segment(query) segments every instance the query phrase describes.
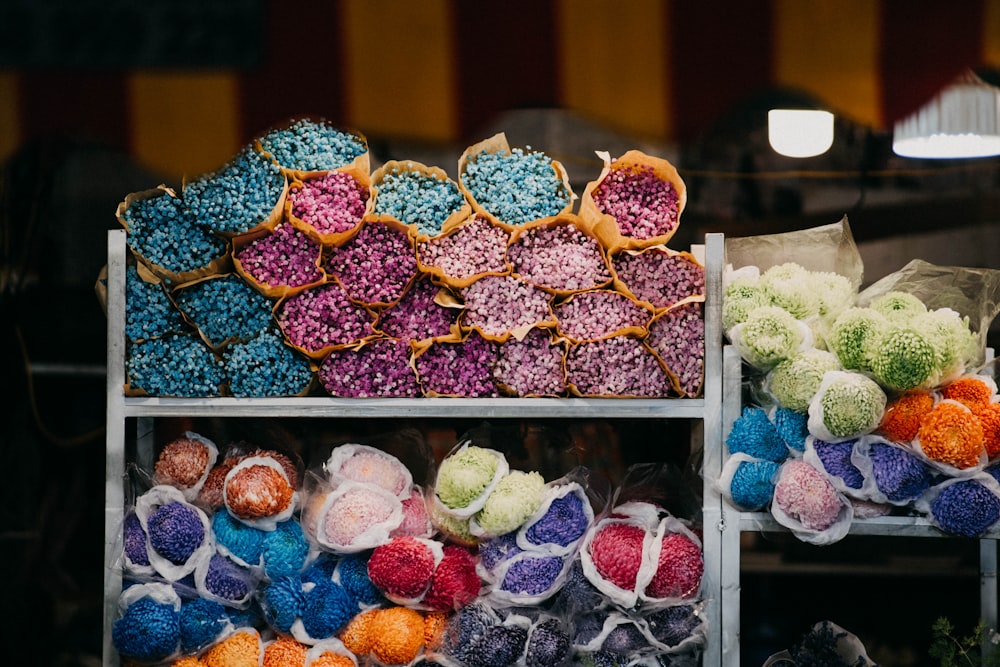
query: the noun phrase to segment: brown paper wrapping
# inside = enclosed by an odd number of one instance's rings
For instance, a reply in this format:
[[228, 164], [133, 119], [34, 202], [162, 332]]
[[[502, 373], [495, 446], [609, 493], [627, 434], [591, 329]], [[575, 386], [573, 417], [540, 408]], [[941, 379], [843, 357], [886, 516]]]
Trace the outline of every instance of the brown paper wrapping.
[[455, 289], [463, 289], [479, 279], [488, 276], [496, 276], [509, 275], [512, 267], [504, 256], [504, 271], [487, 271], [461, 277], [449, 275], [441, 267], [425, 264], [421, 260], [421, 245], [459, 233], [465, 225], [478, 217], [484, 220], [489, 224], [503, 230], [507, 235], [509, 245], [510, 241], [511, 227], [500, 223], [488, 215], [471, 214], [466, 217], [456, 221], [450, 218], [446, 226], [446, 230], [436, 237], [429, 237], [417, 236], [416, 241], [416, 256], [418, 268], [425, 273], [429, 274], [436, 283]]
[[322, 118], [305, 115], [292, 117], [281, 123], [269, 128], [254, 139], [253, 143], [257, 150], [266, 155], [276, 163], [289, 180], [302, 180], [316, 170], [302, 170], [279, 164], [272, 155], [262, 148], [261, 141], [270, 132], [287, 129], [300, 120], [306, 120], [345, 133], [353, 135], [364, 147], [364, 151], [360, 154], [350, 163], [341, 166], [337, 169], [352, 167], [367, 175], [371, 173], [370, 162], [370, 153], [366, 136], [361, 132], [355, 129], [345, 128], [336, 128], [330, 123]]
[[[221, 256], [202, 267], [191, 271], [177, 273], [156, 264], [146, 258], [129, 246], [131, 253], [138, 261], [138, 266], [143, 266], [152, 274], [169, 285], [178, 285], [209, 276], [225, 273], [231, 271], [231, 260], [229, 254], [224, 252]], [[177, 198], [177, 193], [172, 189], [162, 184], [154, 188], [128, 194], [124, 200], [118, 204], [115, 215], [119, 223], [126, 230], [126, 234], [130, 233], [128, 224], [124, 217], [125, 211], [136, 202], [162, 196], [168, 196]]]
[[425, 177], [454, 184], [462, 195], [465, 202], [460, 208], [450, 214], [441, 224], [441, 232], [436, 235], [421, 234], [418, 230], [416, 224], [408, 224], [415, 239], [420, 242], [443, 234], [457, 225], [470, 216], [472, 212], [472, 207], [468, 200], [467, 192], [450, 178], [444, 170], [435, 166], [428, 166], [412, 160], [391, 160], [386, 162], [372, 173], [371, 180], [373, 210], [378, 208], [378, 189], [381, 182], [387, 174], [397, 172], [414, 172]]
[[595, 228], [584, 221], [580, 217], [570, 213], [564, 213], [559, 215], [532, 221], [515, 229], [507, 249], [516, 245], [521, 237], [536, 228], [546, 228], [567, 225], [572, 225], [578, 228], [586, 235], [597, 240], [602, 262], [609, 276], [607, 280], [581, 289], [565, 290], [537, 283], [524, 278], [517, 271], [513, 266], [511, 274], [533, 285], [558, 297], [568, 296], [574, 293], [591, 289], [603, 287], [611, 283], [613, 275], [606, 250], [605, 237], [606, 231]]
[[[588, 183], [581, 197], [579, 215], [590, 224], [601, 227], [608, 227], [607, 235], [615, 241], [608, 246], [610, 252], [614, 252], [623, 248], [633, 249], [666, 244], [677, 231], [687, 198], [686, 185], [673, 165], [667, 160], [646, 154], [637, 150], [631, 150], [613, 161], [608, 153], [599, 151], [597, 153], [605, 163], [601, 173], [597, 179]], [[672, 184], [678, 195], [678, 220], [673, 230], [667, 233], [645, 239], [629, 237], [622, 234], [614, 217], [603, 212], [594, 201], [594, 193], [612, 170], [630, 169], [636, 166], [651, 167], [657, 177]]]
[[326, 274], [322, 267], [322, 247], [317, 248], [314, 264], [320, 271], [320, 277], [316, 280], [302, 286], [276, 285], [270, 285], [261, 282], [245, 270], [238, 256], [241, 250], [248, 245], [273, 233], [274, 230], [259, 229], [253, 232], [237, 236], [232, 239], [232, 255], [234, 270], [245, 281], [263, 295], [269, 298], [276, 299], [281, 298], [293, 289], [319, 285], [326, 281]]
[[358, 230], [362, 220], [372, 214], [374, 207], [370, 178], [368, 174], [353, 164], [336, 170], [303, 172], [289, 184], [289, 195], [310, 180], [322, 178], [333, 172], [347, 173], [364, 189], [368, 192], [364, 214], [358, 219], [353, 227], [342, 232], [324, 233], [319, 231], [311, 224], [293, 214], [293, 203], [290, 195], [285, 198], [284, 216], [287, 221], [311, 238], [319, 242], [325, 247], [333, 247], [341, 245], [350, 239]]
[[[483, 152], [491, 153], [510, 152], [511, 148], [505, 134], [501, 132], [468, 147], [459, 158], [458, 167], [458, 185], [476, 213], [485, 215], [494, 221], [510, 228], [514, 226], [499, 219], [479, 202], [475, 198], [465, 185], [462, 177], [470, 160], [475, 156]], [[569, 195], [569, 200], [567, 204], [559, 213], [570, 213], [577, 198], [570, 184], [568, 175], [562, 163], [553, 159], [552, 164], [555, 178], [561, 182], [565, 190]]]

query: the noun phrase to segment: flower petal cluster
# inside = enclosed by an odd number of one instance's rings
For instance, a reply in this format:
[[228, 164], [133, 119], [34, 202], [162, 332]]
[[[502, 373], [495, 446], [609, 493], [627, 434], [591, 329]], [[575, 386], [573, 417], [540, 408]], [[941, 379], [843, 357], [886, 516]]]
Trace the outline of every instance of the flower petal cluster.
[[520, 527], [541, 505], [546, 489], [544, 478], [538, 472], [526, 472], [512, 469], [508, 474], [502, 477], [490, 493], [483, 507], [474, 517], [475, 525], [485, 534], [496, 535], [506, 534]]
[[292, 185], [289, 190], [290, 213], [320, 234], [340, 234], [354, 229], [360, 222], [364, 215], [370, 194], [369, 189], [356, 180], [350, 173], [334, 171], [317, 178], [310, 178]]
[[930, 460], [960, 469], [971, 468], [982, 464], [985, 457], [983, 426], [967, 406], [951, 400], [943, 400], [935, 405], [930, 412], [923, 416], [917, 434], [920, 449]]
[[497, 219], [509, 225], [522, 225], [528, 222], [555, 215], [564, 209], [571, 201], [572, 193], [566, 189], [554, 166], [551, 158], [542, 152], [532, 151], [529, 146], [528, 150], [517, 148], [492, 152], [484, 150], [470, 157], [460, 176], [461, 183], [481, 207]]
[[763, 307], [772, 305], [770, 297], [759, 283], [759, 278], [741, 277], [733, 280], [726, 286], [723, 299], [722, 318], [723, 328], [727, 333], [738, 324], [745, 322], [751, 313]]
[[456, 182], [446, 178], [441, 178], [415, 170], [397, 169], [385, 173], [379, 181], [372, 184], [376, 189], [375, 212], [393, 217], [408, 225], [416, 226], [418, 233], [433, 236], [441, 232], [443, 224], [451, 214], [461, 209], [467, 203]]
[[932, 474], [930, 468], [912, 451], [892, 444], [875, 442], [871, 444], [869, 454], [872, 467], [872, 474], [878, 489], [892, 503], [908, 502], [916, 498], [931, 485]]
[[181, 314], [174, 306], [161, 283], [147, 282], [141, 278], [135, 265], [126, 266], [125, 331], [127, 339], [133, 342], [161, 336], [168, 333], [181, 333], [188, 329]]
[[368, 151], [363, 136], [337, 129], [325, 120], [315, 120], [303, 118], [294, 121], [286, 127], [278, 128], [269, 131], [260, 138], [261, 147], [277, 164], [286, 169], [304, 171], [321, 171], [338, 169], [349, 164], [357, 157]]
[[966, 479], [944, 486], [930, 504], [930, 514], [937, 525], [945, 532], [965, 537], [977, 537], [1000, 521], [1000, 496], [984, 484], [974, 479]]
[[936, 377], [937, 371], [935, 349], [918, 331], [908, 327], [897, 327], [882, 336], [870, 360], [871, 369], [875, 377], [882, 386], [894, 391], [905, 391], [927, 385]]
[[747, 511], [755, 511], [763, 509], [771, 502], [773, 496], [776, 476], [780, 465], [773, 461], [752, 459], [739, 463], [730, 481], [729, 492], [734, 504]]
[[178, 308], [198, 329], [212, 347], [219, 347], [233, 339], [249, 339], [266, 330], [271, 322], [271, 302], [251, 287], [236, 274], [227, 274], [211, 277], [178, 287], [172, 292]]
[[823, 531], [831, 527], [838, 519], [844, 507], [844, 501], [827, 478], [814, 467], [799, 459], [791, 459], [783, 465], [776, 482], [773, 502], [787, 515], [797, 520], [808, 530]]
[[282, 199], [286, 181], [278, 166], [266, 156], [249, 146], [242, 149], [236, 156], [215, 172], [203, 175], [186, 183], [182, 191], [182, 197], [186, 211], [200, 224], [214, 231], [229, 235], [245, 233], [267, 221]]
[[675, 252], [659, 247], [654, 247], [635, 252], [627, 251], [621, 252], [612, 257], [612, 266], [617, 277], [636, 298], [649, 303], [658, 309], [670, 308], [683, 300], [695, 295], [703, 295], [705, 290], [705, 274], [704, 267], [688, 254]]
[[807, 325], [798, 320], [787, 311], [777, 306], [764, 306], [749, 313], [745, 321], [734, 326], [728, 333], [730, 339], [745, 360], [754, 367], [766, 370], [808, 348], [812, 345], [812, 335]]
[[841, 369], [840, 363], [835, 355], [827, 351], [814, 348], [810, 348], [794, 355], [778, 363], [770, 372], [767, 382], [768, 389], [779, 406], [802, 413], [807, 412], [809, 404], [818, 390], [826, 372]]
[[671, 309], [655, 318], [650, 326], [645, 342], [664, 363], [668, 369], [676, 378], [681, 392], [688, 397], [700, 396], [704, 378], [705, 334], [704, 308], [702, 303], [690, 302]]
[[825, 338], [828, 348], [836, 355], [845, 369], [865, 371], [871, 369], [871, 360], [884, 333], [889, 327], [889, 321], [880, 313], [870, 308], [852, 307], [843, 311], [834, 321]]
[[457, 509], [469, 507], [486, 493], [493, 483], [501, 462], [495, 451], [473, 445], [470, 445], [446, 457], [439, 466], [435, 490], [438, 499], [448, 508]]
[[741, 452], [757, 459], [781, 462], [788, 456], [788, 447], [776, 428], [762, 408], [754, 406], [745, 406], [740, 415], [734, 422], [726, 441], [730, 454]]
[[872, 432], [880, 422], [888, 399], [881, 387], [866, 375], [848, 371], [830, 371], [825, 374], [820, 387], [808, 408], [810, 433], [819, 439], [832, 442], [849, 439]]
[[922, 418], [930, 412], [934, 405], [934, 397], [927, 391], [911, 391], [902, 394], [888, 401], [884, 414], [878, 428], [878, 433], [890, 441], [901, 444], [910, 442], [916, 437]]
[[623, 164], [609, 171], [593, 192], [594, 201], [599, 211], [614, 218], [620, 232], [623, 236], [638, 239], [648, 239], [670, 233], [678, 226], [681, 209], [679, 194], [672, 183], [656, 174], [652, 166], [640, 164]]
[[785, 310], [795, 318], [801, 320], [820, 313], [820, 293], [814, 289], [816, 283], [811, 278], [811, 272], [797, 263], [788, 262], [767, 268], [760, 276], [760, 284], [764, 291], [770, 297], [771, 304]]

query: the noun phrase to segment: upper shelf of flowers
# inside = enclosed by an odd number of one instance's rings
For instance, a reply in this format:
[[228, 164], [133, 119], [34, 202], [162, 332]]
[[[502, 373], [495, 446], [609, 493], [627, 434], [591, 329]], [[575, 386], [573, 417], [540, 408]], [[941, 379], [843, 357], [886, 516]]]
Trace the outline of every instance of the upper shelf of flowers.
[[1000, 402], [986, 343], [989, 326], [1000, 308], [1000, 270], [937, 266], [917, 259], [861, 290], [862, 264], [845, 218], [839, 223], [791, 233], [726, 240], [727, 259], [722, 316], [724, 331], [743, 359], [744, 403], [726, 439], [729, 456], [720, 476], [720, 490], [733, 505], [745, 511], [769, 511], [773, 519], [807, 542], [824, 545], [841, 539], [855, 520], [898, 514], [925, 516], [930, 525], [950, 534], [974, 536], [997, 530], [1000, 518]]
[[700, 258], [665, 246], [677, 229], [686, 199], [685, 184], [669, 162], [634, 150], [606, 163], [578, 198], [561, 163], [541, 152], [509, 146], [503, 133], [471, 146], [459, 157], [457, 183], [441, 168], [410, 161], [388, 161], [372, 172], [366, 137], [303, 117], [265, 132], [220, 169], [185, 182], [179, 192], [164, 186], [127, 195], [116, 211], [128, 244], [125, 284], [125, 394], [132, 396], [185, 397], [288, 397], [323, 395], [352, 398], [460, 396], [685, 398], [701, 396], [704, 373], [705, 269]]

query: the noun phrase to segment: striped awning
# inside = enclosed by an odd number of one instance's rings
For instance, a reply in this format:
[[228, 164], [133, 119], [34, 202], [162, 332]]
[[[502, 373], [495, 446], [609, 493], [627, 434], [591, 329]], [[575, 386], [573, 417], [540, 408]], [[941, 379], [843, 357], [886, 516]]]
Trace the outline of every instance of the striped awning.
[[249, 139], [274, 124], [296, 115], [320, 116], [371, 136], [464, 146], [481, 138], [478, 134], [500, 111], [529, 107], [566, 108], [636, 137], [679, 143], [695, 139], [736, 104], [759, 91], [779, 88], [804, 92], [829, 109], [860, 124], [887, 129], [968, 68], [1000, 68], [1000, 0], [931, 1], [927, 0], [702, 0], [513, 0], [491, 3], [468, 0], [326, 0], [285, 4], [270, 0], [263, 4], [259, 63], [255, 66], [155, 68], [8, 67], [0, 70], [0, 158], [7, 157], [32, 138], [54, 133], [78, 133], [124, 148], [142, 164], [168, 176], [194, 175], [217, 167]]

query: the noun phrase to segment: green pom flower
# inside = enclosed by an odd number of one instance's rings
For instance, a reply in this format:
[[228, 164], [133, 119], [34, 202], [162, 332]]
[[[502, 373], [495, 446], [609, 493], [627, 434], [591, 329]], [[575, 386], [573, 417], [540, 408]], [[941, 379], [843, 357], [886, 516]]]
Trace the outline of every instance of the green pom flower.
[[826, 335], [826, 343], [829, 350], [836, 354], [842, 366], [846, 369], [866, 371], [870, 369], [872, 356], [878, 343], [889, 326], [888, 322], [882, 314], [870, 308], [851, 307], [841, 313], [833, 323]]
[[770, 374], [768, 380], [768, 387], [778, 406], [802, 413], [807, 412], [810, 401], [818, 390], [825, 373], [842, 368], [836, 356], [829, 352], [817, 349], [809, 349], [777, 364]]
[[469, 519], [462, 519], [450, 516], [444, 513], [439, 506], [433, 506], [431, 514], [431, 519], [434, 524], [440, 531], [451, 539], [460, 543], [470, 545], [477, 544], [477, 539], [471, 532]]
[[517, 529], [540, 507], [545, 495], [546, 488], [544, 479], [539, 473], [514, 470], [501, 479], [487, 499], [483, 509], [475, 516], [475, 522], [482, 533], [495, 536], [502, 535]]
[[452, 509], [459, 509], [467, 507], [483, 495], [493, 482], [500, 463], [497, 453], [491, 450], [475, 446], [468, 446], [445, 458], [439, 468], [435, 490], [438, 497], [445, 506]]
[[811, 290], [817, 294], [819, 301], [819, 308], [818, 313], [820, 317], [831, 321], [842, 312], [854, 303], [856, 296], [856, 291], [850, 280], [844, 276], [833, 272], [811, 272], [808, 278]]
[[942, 384], [958, 377], [979, 358], [979, 337], [970, 330], [968, 318], [963, 318], [955, 311], [944, 307], [918, 315], [911, 320], [910, 326], [917, 331], [930, 343], [934, 350], [936, 371], [935, 376], [929, 381], [932, 386]]
[[760, 277], [760, 284], [771, 299], [772, 304], [784, 309], [797, 319], [804, 319], [820, 312], [820, 294], [814, 290], [810, 272], [800, 265], [790, 262], [770, 267]]
[[892, 323], [905, 324], [913, 317], [927, 311], [925, 304], [917, 297], [908, 293], [897, 291], [891, 291], [877, 297], [870, 302], [869, 307], [882, 315]]
[[771, 304], [770, 296], [765, 292], [756, 279], [740, 278], [729, 284], [725, 291], [723, 302], [722, 321], [724, 331], [728, 331], [736, 325], [745, 321], [751, 312], [757, 309]]
[[918, 332], [910, 328], [896, 328], [889, 331], [880, 341], [871, 359], [871, 369], [879, 383], [890, 390], [903, 391], [916, 388], [928, 382], [936, 372], [936, 359], [934, 347]]
[[756, 309], [749, 314], [746, 321], [735, 326], [729, 333], [731, 341], [748, 363], [760, 369], [770, 369], [775, 365], [812, 345], [812, 333], [808, 326], [794, 317], [788, 312], [778, 306], [767, 306]]
[[872, 432], [880, 423], [887, 401], [884, 391], [874, 380], [860, 373], [847, 371], [831, 371], [825, 374], [822, 382], [808, 409], [808, 428], [811, 435], [826, 442], [839, 442]]

